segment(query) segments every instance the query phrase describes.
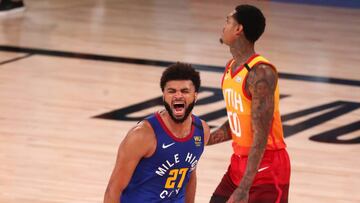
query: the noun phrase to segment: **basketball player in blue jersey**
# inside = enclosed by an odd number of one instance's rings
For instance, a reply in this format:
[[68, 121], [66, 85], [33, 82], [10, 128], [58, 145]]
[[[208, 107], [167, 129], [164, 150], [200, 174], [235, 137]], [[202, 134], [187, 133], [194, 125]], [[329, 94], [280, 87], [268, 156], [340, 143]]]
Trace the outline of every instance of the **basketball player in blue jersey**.
[[155, 113], [139, 123], [133, 128], [128, 133], [120, 145], [117, 156], [117, 160], [106, 190], [104, 199], [104, 203], [154, 203], [158, 202], [175, 203], [193, 203], [195, 198], [196, 178], [196, 166], [204, 149], [204, 145], [207, 141], [210, 131], [207, 124], [191, 113], [197, 98], [200, 85], [200, 78], [199, 73], [192, 68], [190, 64], [176, 63], [165, 70], [162, 75], [160, 84], [163, 94], [163, 100], [165, 109]]

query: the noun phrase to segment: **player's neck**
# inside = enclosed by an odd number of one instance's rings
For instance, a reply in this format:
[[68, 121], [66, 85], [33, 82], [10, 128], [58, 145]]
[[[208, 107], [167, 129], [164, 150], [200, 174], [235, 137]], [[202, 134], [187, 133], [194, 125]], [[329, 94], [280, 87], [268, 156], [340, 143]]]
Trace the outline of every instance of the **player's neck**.
[[254, 44], [244, 39], [238, 39], [234, 44], [230, 46], [230, 51], [235, 61], [237, 66], [239, 66], [247, 62], [248, 59], [255, 54], [254, 45]]
[[164, 122], [169, 130], [170, 130], [172, 134], [179, 138], [181, 138], [185, 137], [190, 133], [192, 120], [191, 116], [192, 114], [190, 113], [188, 117], [184, 122], [180, 123], [178, 123], [172, 120], [172, 119], [168, 113], [169, 112], [166, 112], [163, 114]]

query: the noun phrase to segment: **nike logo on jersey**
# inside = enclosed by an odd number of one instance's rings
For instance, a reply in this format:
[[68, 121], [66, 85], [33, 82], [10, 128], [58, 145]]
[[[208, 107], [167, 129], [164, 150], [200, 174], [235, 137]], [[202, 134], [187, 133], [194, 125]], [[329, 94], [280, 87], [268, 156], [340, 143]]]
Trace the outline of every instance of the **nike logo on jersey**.
[[266, 167], [261, 168], [257, 171], [260, 172], [265, 170], [270, 167], [268, 166]]
[[175, 144], [175, 142], [165, 145], [167, 144], [163, 143], [162, 148], [165, 149]]

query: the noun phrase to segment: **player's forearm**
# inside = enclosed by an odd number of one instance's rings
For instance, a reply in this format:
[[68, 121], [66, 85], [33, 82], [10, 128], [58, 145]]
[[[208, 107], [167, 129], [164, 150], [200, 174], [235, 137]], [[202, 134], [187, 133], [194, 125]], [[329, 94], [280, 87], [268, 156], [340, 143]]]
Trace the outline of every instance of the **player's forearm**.
[[226, 122], [217, 129], [210, 133], [209, 139], [206, 145], [211, 145], [227, 141], [231, 139], [231, 133], [229, 123], [227, 120]]
[[195, 174], [191, 174], [191, 177], [186, 187], [185, 202], [186, 203], [193, 203], [195, 202], [196, 186], [197, 181], [196, 178], [196, 171], [191, 172]]
[[[266, 112], [259, 112], [256, 110], [252, 112], [253, 116], [252, 121], [252, 125], [254, 136], [253, 143], [250, 149], [248, 157], [247, 166], [243, 177], [240, 183], [239, 187], [247, 191], [249, 190], [258, 171], [259, 166], [266, 148], [267, 140], [268, 135], [271, 123], [271, 117], [268, 116]], [[259, 114], [259, 119], [254, 118], [255, 114]]]
[[267, 141], [267, 135], [254, 135], [253, 145], [252, 146], [249, 153], [248, 157], [247, 166], [243, 177], [240, 183], [239, 187], [240, 187], [246, 191], [248, 191], [249, 190], [258, 171], [258, 168], [262, 159], [266, 147]]

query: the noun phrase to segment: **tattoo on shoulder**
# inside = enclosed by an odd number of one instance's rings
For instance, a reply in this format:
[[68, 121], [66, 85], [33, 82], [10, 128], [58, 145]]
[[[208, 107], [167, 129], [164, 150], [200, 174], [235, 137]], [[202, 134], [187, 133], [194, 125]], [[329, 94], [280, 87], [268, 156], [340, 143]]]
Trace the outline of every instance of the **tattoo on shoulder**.
[[265, 64], [262, 64], [255, 66], [249, 73], [246, 86], [247, 86], [249, 91], [253, 94], [254, 93], [259, 93], [262, 95], [267, 93], [272, 94], [275, 89], [277, 81], [277, 75], [275, 71], [269, 65]]

